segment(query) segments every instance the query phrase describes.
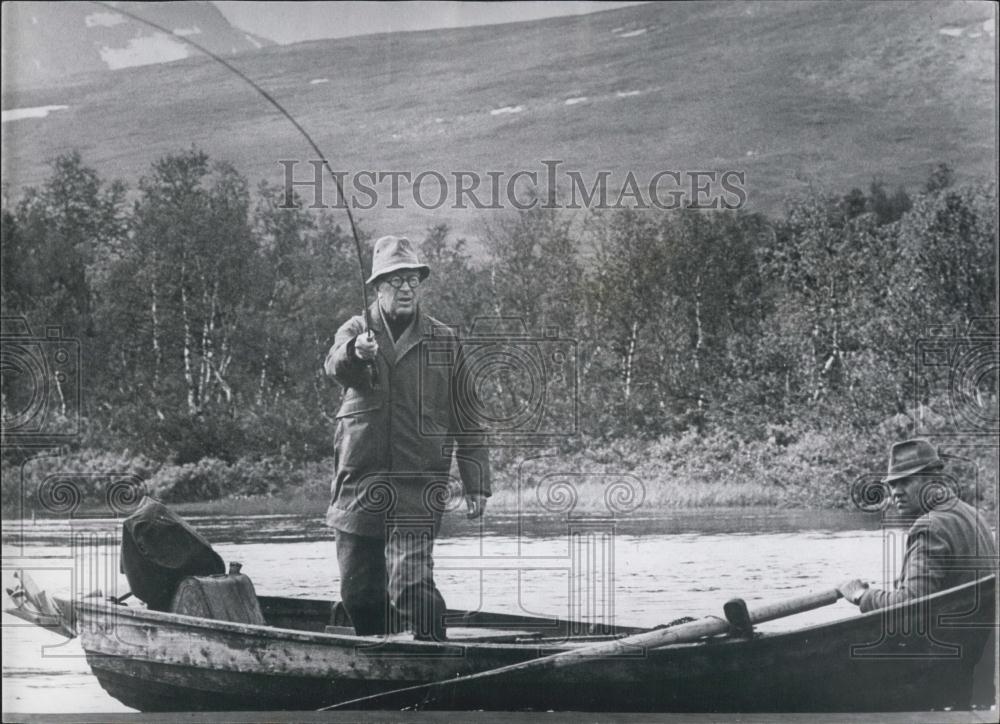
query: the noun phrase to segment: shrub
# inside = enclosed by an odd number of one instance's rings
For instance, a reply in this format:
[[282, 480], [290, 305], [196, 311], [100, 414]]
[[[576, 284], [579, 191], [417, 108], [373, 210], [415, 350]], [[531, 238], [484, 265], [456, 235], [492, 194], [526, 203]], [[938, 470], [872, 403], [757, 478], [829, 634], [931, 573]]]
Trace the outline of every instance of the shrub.
[[[24, 514], [33, 510], [41, 514], [54, 513], [71, 513], [82, 507], [107, 507], [113, 500], [116, 506], [137, 497], [143, 490], [144, 482], [157, 471], [159, 464], [143, 455], [129, 452], [109, 452], [89, 449], [72, 452], [59, 452], [36, 455], [19, 462], [4, 461], [2, 468], [2, 505], [4, 517], [19, 515], [22, 500], [25, 506]], [[134, 490], [124, 490], [123, 484]]]
[[149, 493], [165, 503], [211, 500], [219, 498], [225, 493], [228, 476], [228, 467], [226, 463], [216, 458], [203, 458], [197, 462], [181, 465], [168, 465], [163, 467], [149, 481]]
[[301, 466], [282, 458], [269, 457], [255, 460], [243, 457], [230, 465], [216, 458], [205, 458], [195, 463], [163, 466], [148, 482], [149, 493], [166, 503], [207, 501], [226, 497], [275, 496], [292, 491], [320, 494], [328, 488], [332, 474], [328, 464], [318, 463]]

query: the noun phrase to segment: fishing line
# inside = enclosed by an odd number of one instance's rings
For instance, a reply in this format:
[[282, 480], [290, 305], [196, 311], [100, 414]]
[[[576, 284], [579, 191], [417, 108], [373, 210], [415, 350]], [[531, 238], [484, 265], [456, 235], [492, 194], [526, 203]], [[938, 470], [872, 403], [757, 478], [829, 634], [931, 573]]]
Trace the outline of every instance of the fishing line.
[[117, 13], [167, 34], [191, 46], [226, 68], [250, 86], [284, 116], [307, 141], [334, 182], [341, 199], [345, 200], [344, 209], [347, 215], [358, 258], [364, 307], [364, 316], [365, 330], [370, 336], [371, 322], [367, 291], [366, 276], [364, 270], [364, 258], [354, 218], [346, 199], [341, 182], [332, 169], [324, 153], [303, 126], [269, 93], [248, 76], [220, 56], [187, 37], [121, 8], [100, 0], [89, 0], [113, 13]]

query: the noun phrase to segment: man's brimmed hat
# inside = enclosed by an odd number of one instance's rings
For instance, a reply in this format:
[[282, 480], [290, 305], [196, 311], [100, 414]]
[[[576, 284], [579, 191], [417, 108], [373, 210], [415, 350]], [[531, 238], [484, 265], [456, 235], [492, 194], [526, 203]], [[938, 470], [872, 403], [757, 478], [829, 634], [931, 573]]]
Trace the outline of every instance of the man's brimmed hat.
[[928, 468], [943, 466], [943, 462], [939, 456], [934, 446], [925, 439], [917, 438], [893, 444], [890, 450], [888, 472], [882, 482], [887, 483], [911, 476]]
[[382, 237], [376, 241], [374, 248], [371, 274], [366, 283], [372, 284], [379, 277], [395, 272], [405, 270], [415, 270], [419, 272], [422, 280], [430, 274], [430, 268], [425, 264], [420, 263], [411, 243], [408, 238], [389, 235]]

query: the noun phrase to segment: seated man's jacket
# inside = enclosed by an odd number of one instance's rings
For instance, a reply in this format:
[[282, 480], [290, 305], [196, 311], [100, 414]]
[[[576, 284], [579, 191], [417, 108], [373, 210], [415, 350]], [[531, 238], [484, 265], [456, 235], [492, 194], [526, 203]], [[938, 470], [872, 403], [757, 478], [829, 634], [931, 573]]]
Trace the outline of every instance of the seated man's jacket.
[[909, 529], [901, 573], [895, 584], [895, 590], [870, 589], [863, 594], [859, 602], [860, 610], [864, 612], [887, 607], [914, 598], [920, 597], [975, 580], [990, 573], [996, 573], [997, 551], [990, 527], [984, 515], [971, 506], [950, 494], [931, 510], [918, 518]]

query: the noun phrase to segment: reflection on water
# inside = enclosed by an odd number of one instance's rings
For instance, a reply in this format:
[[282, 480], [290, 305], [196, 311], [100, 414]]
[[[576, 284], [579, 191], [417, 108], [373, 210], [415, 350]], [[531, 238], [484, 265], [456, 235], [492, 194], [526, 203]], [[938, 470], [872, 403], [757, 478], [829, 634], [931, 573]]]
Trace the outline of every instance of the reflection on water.
[[[484, 524], [457, 516], [447, 518], [436, 548], [436, 579], [450, 607], [561, 616], [651, 626], [689, 615], [721, 614], [722, 603], [736, 594], [752, 603], [771, 602], [822, 589], [855, 575], [877, 582], [892, 576], [900, 550], [899, 531], [882, 532], [877, 517], [850, 512], [740, 510], [683, 511], [659, 517], [618, 519], [493, 516]], [[257, 516], [248, 518], [187, 518], [210, 540], [225, 559], [241, 561], [260, 594], [336, 599], [339, 583], [332, 534], [319, 517]], [[13, 586], [12, 572], [22, 566], [49, 592], [102, 589], [106, 595], [121, 595], [129, 588], [118, 570], [119, 519], [8, 521], [3, 525], [4, 588]], [[3, 711], [111, 712], [128, 710], [105, 694], [89, 672], [79, 644], [3, 615]], [[773, 630], [849, 616], [857, 610], [844, 602], [762, 627]]]

